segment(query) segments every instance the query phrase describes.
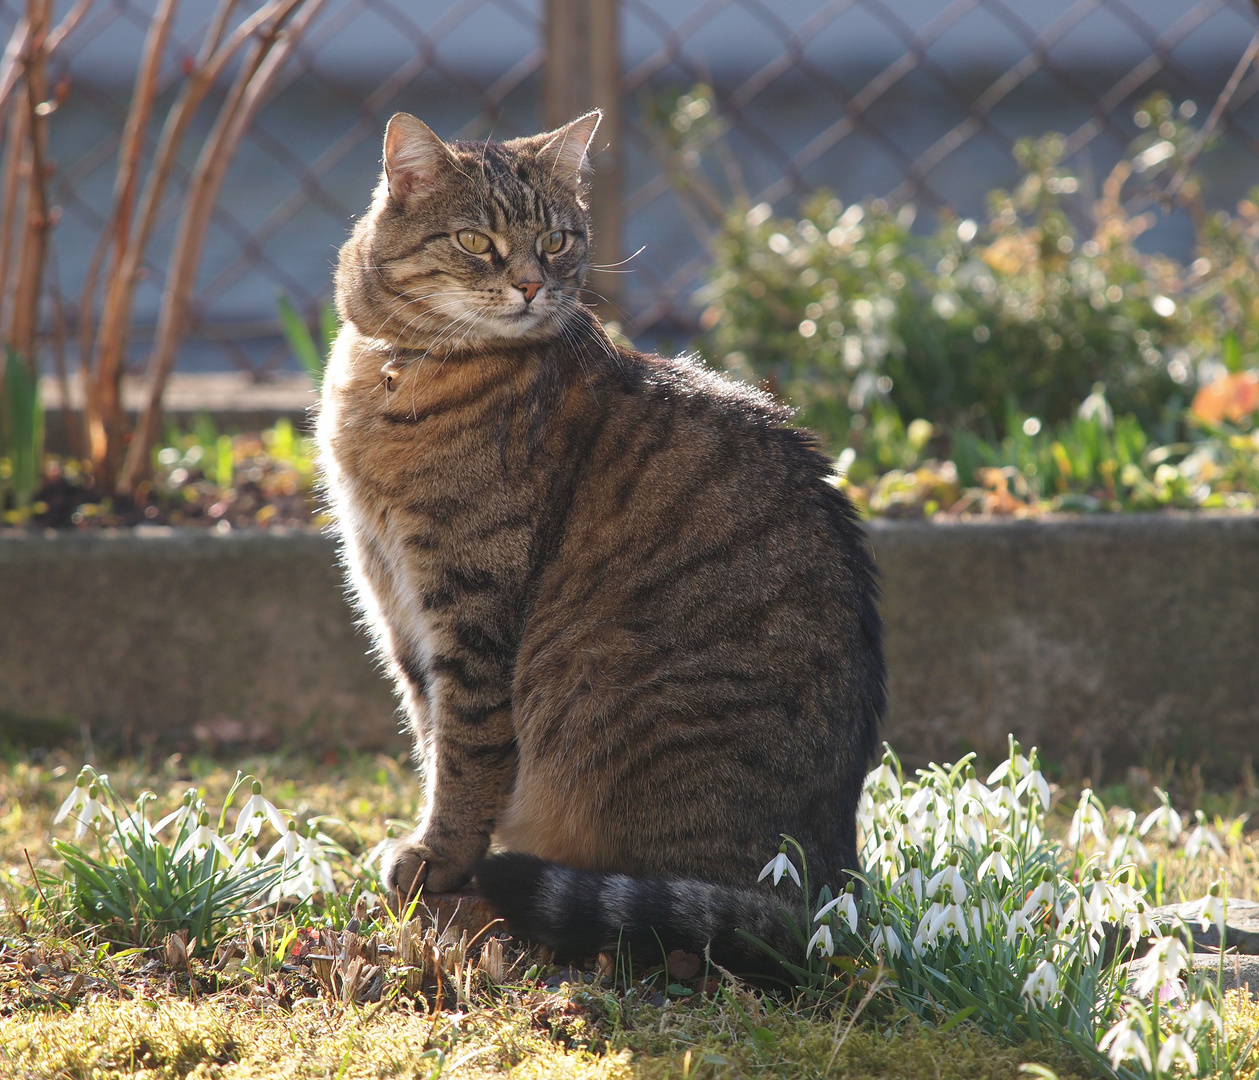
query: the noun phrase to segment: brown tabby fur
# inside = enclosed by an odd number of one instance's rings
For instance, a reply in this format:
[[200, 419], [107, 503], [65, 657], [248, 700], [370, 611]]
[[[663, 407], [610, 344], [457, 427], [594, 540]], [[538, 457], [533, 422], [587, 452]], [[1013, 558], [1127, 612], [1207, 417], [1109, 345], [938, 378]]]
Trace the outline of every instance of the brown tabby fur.
[[[838, 884], [857, 860], [855, 810], [885, 697], [873, 565], [851, 505], [826, 479], [830, 466], [767, 395], [709, 372], [696, 362], [648, 356], [615, 345], [577, 298], [586, 276], [587, 208], [580, 174], [597, 113], [546, 135], [506, 143], [444, 144], [418, 121], [400, 113], [387, 131], [384, 173], [372, 206], [341, 251], [336, 294], [343, 325], [324, 380], [318, 430], [324, 472], [354, 593], [405, 703], [427, 787], [427, 810], [417, 833], [396, 850], [385, 875], [399, 892], [454, 890], [466, 883], [491, 845], [583, 870], [751, 888], [785, 832], [802, 842], [813, 882]], [[493, 251], [473, 255], [455, 237], [467, 228], [491, 237]], [[546, 257], [538, 237], [565, 232], [565, 251]], [[582, 888], [627, 887], [623, 878], [572, 878]]]

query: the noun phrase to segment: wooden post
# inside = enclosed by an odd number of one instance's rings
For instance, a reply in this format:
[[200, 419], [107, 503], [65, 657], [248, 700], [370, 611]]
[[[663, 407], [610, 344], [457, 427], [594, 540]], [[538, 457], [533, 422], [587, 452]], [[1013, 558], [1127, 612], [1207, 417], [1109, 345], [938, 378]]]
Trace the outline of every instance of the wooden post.
[[[595, 107], [603, 110], [603, 119], [591, 148], [593, 178], [591, 198], [594, 241], [591, 262], [610, 264], [619, 260], [621, 200], [619, 98], [619, 0], [546, 0], [546, 36], [547, 58], [544, 91], [545, 121], [550, 130]], [[624, 320], [616, 305], [618, 276], [594, 273], [589, 285], [606, 299], [597, 305], [602, 318]]]

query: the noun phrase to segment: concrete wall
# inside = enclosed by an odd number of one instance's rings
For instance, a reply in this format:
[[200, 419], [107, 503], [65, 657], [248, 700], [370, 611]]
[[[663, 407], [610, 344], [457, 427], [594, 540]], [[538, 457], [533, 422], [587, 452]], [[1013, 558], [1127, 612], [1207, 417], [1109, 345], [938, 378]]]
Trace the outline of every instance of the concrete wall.
[[[1007, 731], [1042, 747], [1048, 759], [1096, 780], [1169, 757], [1202, 764], [1220, 779], [1235, 779], [1259, 742], [1259, 517], [1150, 515], [1050, 521], [938, 524], [874, 522], [870, 529], [884, 581], [891, 705], [884, 735], [910, 761], [950, 758], [969, 748], [1000, 756]], [[231, 534], [149, 531], [136, 534], [0, 538], [0, 727], [40, 720], [90, 724], [97, 738], [247, 740], [402, 749], [391, 691], [365, 655], [366, 644], [343, 598], [332, 542], [318, 535]]]

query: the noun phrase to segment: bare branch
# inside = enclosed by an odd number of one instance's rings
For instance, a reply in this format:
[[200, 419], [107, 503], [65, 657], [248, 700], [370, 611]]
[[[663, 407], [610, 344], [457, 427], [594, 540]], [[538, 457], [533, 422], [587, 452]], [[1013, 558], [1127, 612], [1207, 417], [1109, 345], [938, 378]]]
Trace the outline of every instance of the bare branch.
[[[147, 470], [150, 453], [160, 429], [162, 397], [186, 326], [189, 303], [201, 257], [205, 236], [223, 180], [244, 134], [273, 83], [324, 0], [287, 0], [276, 23], [267, 28], [236, 80], [195, 167], [171, 262], [171, 271], [163, 297], [156, 339], [147, 374], [147, 400], [130, 448], [119, 486], [121, 491], [131, 492]], [[280, 19], [301, 7], [287, 28], [279, 29]]]

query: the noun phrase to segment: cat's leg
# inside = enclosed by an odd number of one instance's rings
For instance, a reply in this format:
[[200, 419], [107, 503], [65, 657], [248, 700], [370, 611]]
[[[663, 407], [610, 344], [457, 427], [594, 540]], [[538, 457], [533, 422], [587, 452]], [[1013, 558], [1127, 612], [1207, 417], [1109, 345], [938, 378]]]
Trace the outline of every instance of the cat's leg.
[[383, 872], [386, 885], [405, 900], [423, 886], [426, 892], [451, 892], [466, 883], [476, 862], [486, 853], [503, 800], [515, 774], [517, 747], [511, 714], [510, 669], [505, 655], [484, 632], [462, 623], [435, 637], [445, 645], [423, 661], [413, 654], [396, 660], [406, 682], [402, 693], [416, 738], [416, 753], [427, 783], [427, 800], [423, 819], [414, 834], [393, 847]]

